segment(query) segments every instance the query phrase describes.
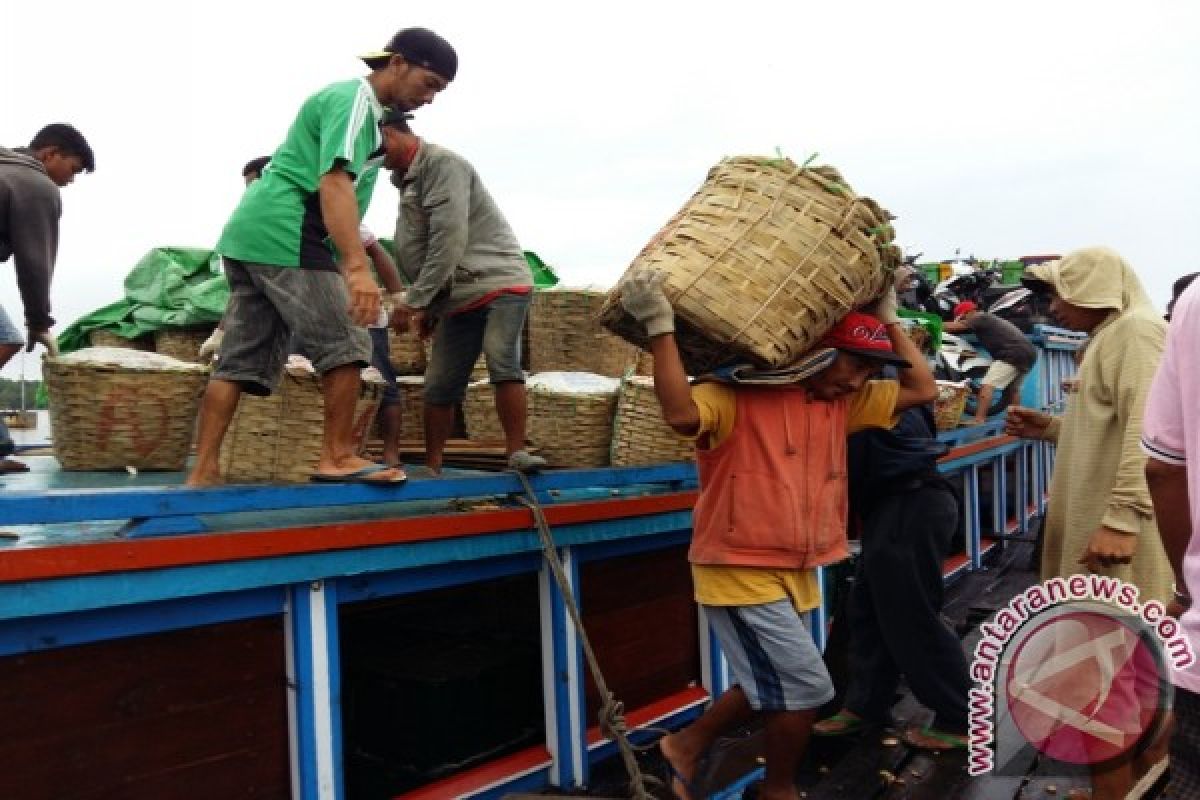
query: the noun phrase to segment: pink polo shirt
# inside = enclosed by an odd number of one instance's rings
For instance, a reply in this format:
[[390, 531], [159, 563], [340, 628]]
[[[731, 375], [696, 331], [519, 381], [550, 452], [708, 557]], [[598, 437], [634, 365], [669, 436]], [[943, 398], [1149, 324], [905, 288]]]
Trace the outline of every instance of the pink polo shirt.
[[[1148, 398], [1143, 420], [1142, 446], [1147, 455], [1159, 461], [1188, 467], [1188, 493], [1193, 534], [1184, 558], [1183, 573], [1189, 594], [1200, 602], [1200, 407], [1196, 404], [1200, 395], [1200, 281], [1196, 281], [1182, 296], [1174, 308], [1167, 336], [1165, 350]], [[1194, 603], [1181, 619], [1183, 632], [1200, 655], [1200, 605]], [[1189, 691], [1200, 693], [1200, 658], [1190, 668], [1173, 672], [1175, 684]]]

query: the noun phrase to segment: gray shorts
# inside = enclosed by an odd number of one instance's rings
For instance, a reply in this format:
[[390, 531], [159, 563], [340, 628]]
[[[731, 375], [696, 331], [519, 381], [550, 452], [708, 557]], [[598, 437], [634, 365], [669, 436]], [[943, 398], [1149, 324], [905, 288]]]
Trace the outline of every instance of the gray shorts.
[[770, 603], [748, 606], [703, 606], [730, 667], [734, 683], [741, 686], [751, 707], [758, 711], [791, 711], [815, 709], [830, 701], [834, 695], [833, 684], [819, 652], [801, 614], [796, 611], [789, 598]]
[[485, 307], [468, 312], [441, 317], [434, 330], [430, 358], [425, 375], [424, 401], [433, 405], [452, 405], [462, 401], [473, 367], [482, 352], [486, 357], [489, 379], [492, 384], [510, 382], [523, 383], [525, 378], [521, 365], [521, 340], [524, 323], [532, 295], [504, 294], [497, 297]]
[[230, 298], [224, 319], [225, 334], [212, 377], [238, 383], [248, 394], [269, 395], [278, 384], [287, 355], [289, 335], [294, 334], [319, 375], [348, 364], [365, 367], [370, 363], [371, 341], [366, 329], [353, 323], [348, 313], [349, 297], [340, 272], [256, 264], [225, 258], [224, 265], [230, 288]]
[[23, 331], [15, 325], [7, 314], [2, 306], [0, 306], [0, 345], [22, 345], [25, 343]]

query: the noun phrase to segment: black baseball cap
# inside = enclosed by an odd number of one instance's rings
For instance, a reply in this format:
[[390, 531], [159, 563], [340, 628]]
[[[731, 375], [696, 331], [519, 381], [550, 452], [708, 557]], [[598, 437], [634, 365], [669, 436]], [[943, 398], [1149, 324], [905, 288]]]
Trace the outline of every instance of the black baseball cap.
[[453, 80], [457, 72], [458, 62], [456, 51], [446, 40], [434, 32], [424, 28], [415, 27], [399, 30], [382, 50], [360, 55], [361, 59], [374, 68], [379, 66], [381, 62], [395, 55], [400, 55], [409, 63], [428, 69], [442, 77], [448, 82]]

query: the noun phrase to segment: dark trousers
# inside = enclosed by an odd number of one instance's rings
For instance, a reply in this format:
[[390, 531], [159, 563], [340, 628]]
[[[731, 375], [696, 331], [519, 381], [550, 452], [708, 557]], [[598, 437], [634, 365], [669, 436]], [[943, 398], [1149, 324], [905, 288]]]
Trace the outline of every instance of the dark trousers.
[[847, 616], [851, 632], [849, 654], [850, 676], [845, 708], [869, 720], [886, 721], [902, 674], [918, 701], [935, 712], [934, 726], [941, 731], [966, 732], [969, 671], [960, 641], [940, 615], [943, 604], [942, 564], [959, 522], [958, 499], [948, 486], [935, 482], [883, 497], [862, 520], [862, 550]]

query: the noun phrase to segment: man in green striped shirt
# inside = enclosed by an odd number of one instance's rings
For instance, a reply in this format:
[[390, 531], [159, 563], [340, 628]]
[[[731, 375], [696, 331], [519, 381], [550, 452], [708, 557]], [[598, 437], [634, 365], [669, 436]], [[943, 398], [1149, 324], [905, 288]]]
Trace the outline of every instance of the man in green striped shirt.
[[294, 334], [320, 375], [324, 402], [324, 426], [321, 455], [313, 479], [394, 484], [405, 481], [403, 470], [374, 464], [356, 454], [352, 430], [354, 405], [360, 389], [360, 370], [370, 362], [371, 346], [365, 327], [377, 319], [381, 295], [359, 235], [360, 221], [369, 203], [383, 155], [379, 124], [387, 106], [412, 110], [428, 103], [456, 76], [457, 54], [445, 40], [427, 29], [410, 28], [399, 31], [384, 49], [362, 57], [372, 71], [362, 78], [331, 84], [308, 98], [258, 181], [247, 189], [218, 241], [231, 291], [220, 355], [201, 408], [196, 463], [186, 483], [195, 487], [221, 483], [218, 459], [221, 444], [243, 390], [258, 395], [271, 394], [281, 376], [290, 334]]

